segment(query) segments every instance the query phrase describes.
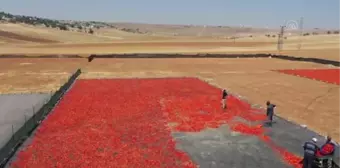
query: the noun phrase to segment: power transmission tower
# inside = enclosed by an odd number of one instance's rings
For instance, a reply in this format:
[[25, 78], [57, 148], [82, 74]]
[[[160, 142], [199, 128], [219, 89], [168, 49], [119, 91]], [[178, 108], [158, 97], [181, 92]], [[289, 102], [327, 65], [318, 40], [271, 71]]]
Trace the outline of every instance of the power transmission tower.
[[278, 46], [278, 51], [281, 51], [282, 50], [283, 42], [284, 36], [283, 38], [284, 34], [284, 28], [287, 26], [281, 26], [280, 32], [278, 36], [278, 41], [277, 48]]
[[298, 50], [300, 50], [302, 46], [302, 42], [303, 32], [303, 22], [304, 18], [302, 17], [301, 16], [299, 25], [300, 31], [300, 38], [298, 46]]

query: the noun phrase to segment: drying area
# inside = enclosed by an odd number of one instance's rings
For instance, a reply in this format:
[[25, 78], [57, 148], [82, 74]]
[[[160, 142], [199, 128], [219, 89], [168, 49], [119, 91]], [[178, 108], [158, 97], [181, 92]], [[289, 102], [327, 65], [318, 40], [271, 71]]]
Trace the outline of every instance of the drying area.
[[340, 73], [340, 69], [303, 69], [299, 69], [297, 70], [282, 70], [278, 71], [280, 72], [293, 75], [304, 77], [315, 80], [323, 81], [328, 83], [340, 85], [340, 81], [339, 79]]
[[[4, 147], [5, 143], [9, 141], [13, 134], [21, 128], [27, 120], [31, 118], [49, 99], [51, 95], [49, 94], [4, 94], [0, 96], [0, 138], [0, 147]], [[21, 137], [16, 137], [19, 138]]]
[[228, 99], [228, 110], [220, 109], [220, 89], [212, 86], [195, 78], [164, 78], [160, 79], [102, 79], [78, 80], [45, 121], [42, 122], [30, 141], [15, 157], [9, 167], [49, 167], [53, 165], [60, 167], [124, 167], [128, 166], [139, 167], [195, 167], [199, 165], [203, 167], [215, 167], [220, 168], [231, 165], [243, 168], [251, 166], [264, 168], [273, 166], [280, 167], [296, 167], [301, 158], [275, 145], [269, 136], [264, 134], [270, 130], [262, 127], [262, 122], [266, 117], [264, 111], [252, 108], [249, 104], [233, 96]]
[[[214, 167], [225, 167], [226, 162], [233, 160], [236, 167], [246, 167], [253, 163], [260, 167], [268, 167], [271, 163], [280, 167], [295, 166], [300, 159], [297, 155], [301, 155], [301, 144], [316, 134], [279, 118], [273, 128], [260, 127], [265, 116], [262, 110], [254, 109], [244, 100], [263, 106], [265, 101], [270, 100], [278, 106], [276, 114], [295, 123], [304, 124], [321, 135], [330, 134], [338, 141], [339, 128], [339, 111], [339, 89], [337, 85], [281, 73], [274, 71], [285, 69], [334, 69], [334, 67], [312, 63], [296, 62], [265, 58], [233, 59], [214, 58], [124, 59], [96, 59], [89, 64], [86, 59], [39, 59], [19, 58], [14, 61], [10, 59], [1, 59], [6, 68], [0, 69], [4, 74], [11, 72], [16, 80], [4, 81], [15, 88], [25, 81], [19, 75], [27, 72], [35, 74], [31, 77], [32, 85], [26, 88], [27, 92], [45, 91], [40, 87], [47, 83], [40, 77], [50, 73], [52, 79], [57, 74], [66, 74], [77, 68], [81, 68], [84, 72], [71, 90], [38, 129], [32, 139], [14, 158], [14, 164], [41, 166], [55, 164], [54, 159], [62, 160], [60, 164], [68, 162], [72, 164], [83, 163], [87, 166], [94, 164], [112, 165], [116, 164], [123, 165], [129, 162], [135, 166], [142, 164], [153, 165], [174, 163], [166, 158], [175, 158], [177, 165], [195, 166], [195, 164]], [[231, 111], [223, 112], [220, 108], [220, 92], [219, 88], [226, 88], [234, 96], [229, 100]], [[50, 157], [44, 161], [34, 159], [33, 154]], [[110, 141], [113, 137], [122, 137], [106, 145], [100, 145]], [[145, 130], [161, 137], [151, 136], [140, 130]], [[167, 152], [161, 153], [160, 146], [165, 147]], [[50, 90], [56, 90], [60, 85], [55, 84]], [[237, 162], [241, 158], [249, 158], [244, 162]], [[121, 78], [146, 78], [148, 79], [123, 79]], [[156, 145], [149, 148], [150, 141]], [[91, 163], [85, 160], [98, 160]], [[130, 145], [140, 141], [137, 146]], [[252, 156], [259, 151], [261, 155]], [[103, 157], [103, 159], [92, 159], [95, 157]], [[88, 137], [86, 140], [77, 136]], [[112, 80], [106, 78], [120, 78]], [[61, 155], [66, 152], [70, 155]], [[129, 112], [121, 114], [124, 110]], [[323, 138], [319, 137], [321, 143]]]
[[[57, 90], [76, 68], [81, 68], [84, 73], [79, 78], [143, 78], [188, 77], [197, 77], [215, 86], [222, 88], [226, 88], [232, 93], [240, 95], [253, 104], [258, 104], [263, 107], [266, 101], [270, 100], [278, 106], [276, 113], [281, 117], [302, 125], [306, 125], [311, 129], [323, 135], [330, 134], [339, 142], [339, 117], [334, 117], [339, 115], [339, 86], [323, 82], [277, 72], [272, 70], [293, 69], [334, 69], [334, 67], [312, 63], [286, 61], [277, 59], [257, 58], [242, 59], [232, 58], [225, 59], [221, 58], [198, 58], [192, 59], [188, 58], [136, 59], [138, 58], [124, 59], [96, 59], [89, 64], [86, 59], [67, 59], [63, 58], [57, 59], [52, 58], [46, 59], [26, 58], [9, 59], [5, 58], [0, 61], [0, 70], [3, 74], [2, 78], [1, 91], [5, 93], [22, 92], [49, 92], [53, 90]], [[34, 73], [34, 75], [22, 75], [29, 72]]]
[[88, 65], [83, 67], [84, 73], [79, 77], [84, 78], [124, 78], [171, 77], [186, 76], [197, 77], [211, 84], [222, 88], [226, 88], [232, 93], [240, 95], [253, 104], [264, 106], [266, 101], [270, 100], [278, 106], [276, 112], [279, 116], [302, 125], [306, 125], [311, 129], [323, 135], [330, 134], [339, 142], [339, 117], [334, 117], [339, 115], [339, 89], [338, 85], [330, 84], [301, 77], [283, 74], [271, 70], [290, 69], [333, 69], [334, 67], [312, 63], [285, 61], [284, 60], [259, 58], [243, 59], [224, 59], [198, 58], [196, 59], [96, 59]]

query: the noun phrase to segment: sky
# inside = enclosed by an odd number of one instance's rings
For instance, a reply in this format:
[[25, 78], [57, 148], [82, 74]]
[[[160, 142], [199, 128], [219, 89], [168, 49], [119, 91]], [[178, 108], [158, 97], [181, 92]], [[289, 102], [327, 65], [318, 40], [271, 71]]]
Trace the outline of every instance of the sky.
[[66, 20], [86, 20], [116, 22], [130, 22], [159, 24], [214, 25], [257, 27], [262, 28], [277, 28], [281, 25], [294, 24], [302, 17], [304, 18], [304, 28], [339, 28], [339, 0], [209, 0], [142, 0], [47, 0], [0, 0], [0, 11], [16, 14]]

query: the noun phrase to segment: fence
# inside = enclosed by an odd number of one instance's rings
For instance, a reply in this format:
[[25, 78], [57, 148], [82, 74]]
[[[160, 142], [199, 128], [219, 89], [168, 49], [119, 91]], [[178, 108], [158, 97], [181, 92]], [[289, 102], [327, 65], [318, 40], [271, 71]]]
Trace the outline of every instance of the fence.
[[0, 168], [5, 167], [10, 158], [14, 155], [16, 151], [21, 145], [30, 135], [41, 122], [41, 121], [45, 119], [45, 118], [58, 102], [66, 92], [71, 86], [79, 75], [81, 74], [81, 70], [79, 68], [68, 80], [68, 81], [55, 92], [48, 101], [44, 102], [44, 104], [40, 106], [40, 109], [32, 109], [32, 117], [28, 118], [27, 119], [25, 114], [25, 123], [15, 132], [12, 124], [12, 134], [11, 138], [0, 150]]

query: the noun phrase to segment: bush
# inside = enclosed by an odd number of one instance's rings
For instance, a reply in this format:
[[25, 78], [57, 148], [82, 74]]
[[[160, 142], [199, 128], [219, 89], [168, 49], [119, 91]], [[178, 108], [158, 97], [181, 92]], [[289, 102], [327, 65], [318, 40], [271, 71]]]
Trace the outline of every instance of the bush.
[[332, 34], [332, 32], [331, 31], [327, 31], [327, 34]]
[[311, 34], [308, 33], [304, 33], [303, 36], [309, 36]]
[[89, 31], [90, 34], [93, 34], [94, 32], [91, 28]]
[[67, 31], [68, 29], [69, 28], [65, 25], [59, 25], [59, 29], [62, 30]]
[[337, 30], [332, 33], [334, 34], [339, 34], [339, 31]]

